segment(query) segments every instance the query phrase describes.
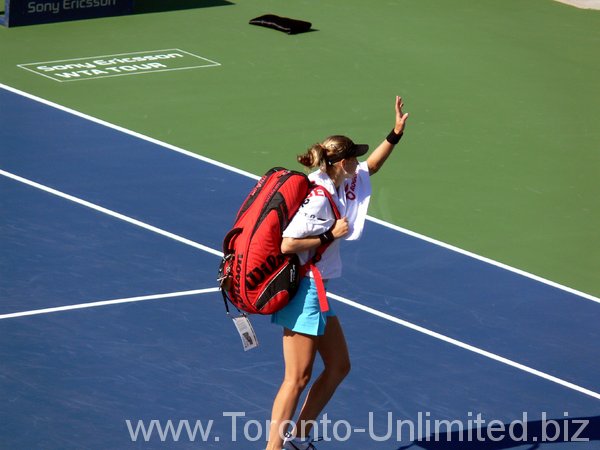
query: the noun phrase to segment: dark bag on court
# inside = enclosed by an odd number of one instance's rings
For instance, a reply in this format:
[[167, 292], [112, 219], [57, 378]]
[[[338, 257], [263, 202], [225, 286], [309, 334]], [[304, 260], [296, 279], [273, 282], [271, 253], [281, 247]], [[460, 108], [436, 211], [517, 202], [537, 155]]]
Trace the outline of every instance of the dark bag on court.
[[224, 238], [223, 247], [223, 258], [219, 268], [218, 277], [227, 312], [229, 312], [227, 301], [231, 302], [237, 308], [248, 313], [271, 314], [285, 307], [297, 292], [301, 278], [311, 269], [319, 292], [319, 299], [322, 311], [328, 310], [324, 286], [318, 270], [315, 265], [330, 243], [319, 245], [315, 256], [305, 265], [301, 265], [297, 254], [281, 254], [282, 234], [311, 191], [327, 197], [337, 219], [339, 219], [339, 213], [329, 193], [323, 188], [312, 183], [304, 173], [273, 167], [257, 183], [246, 198], [236, 216], [233, 227]]
[[313, 25], [309, 22], [279, 16], [271, 14], [260, 16], [250, 20], [249, 23], [255, 25], [261, 26], [278, 30], [291, 35], [309, 31]]

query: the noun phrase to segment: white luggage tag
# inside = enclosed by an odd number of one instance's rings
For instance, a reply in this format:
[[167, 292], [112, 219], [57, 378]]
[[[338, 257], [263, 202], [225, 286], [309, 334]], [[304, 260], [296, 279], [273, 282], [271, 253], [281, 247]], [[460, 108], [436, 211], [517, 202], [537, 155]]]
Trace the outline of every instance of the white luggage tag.
[[244, 352], [252, 349], [258, 347], [258, 340], [255, 332], [248, 317], [244, 314], [236, 317], [231, 317], [242, 341]]

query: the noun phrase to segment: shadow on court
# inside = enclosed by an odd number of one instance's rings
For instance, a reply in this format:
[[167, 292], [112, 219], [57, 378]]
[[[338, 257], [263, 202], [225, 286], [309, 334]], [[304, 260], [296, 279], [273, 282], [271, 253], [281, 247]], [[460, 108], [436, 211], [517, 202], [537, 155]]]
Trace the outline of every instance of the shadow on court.
[[180, 10], [200, 8], [208, 7], [234, 5], [232, 2], [225, 0], [171, 0], [167, 1], [161, 0], [137, 0], [135, 3], [134, 14], [138, 14], [162, 12]]
[[507, 449], [529, 445], [528, 450], [534, 450], [552, 443], [558, 444], [568, 442], [589, 443], [593, 441], [600, 441], [600, 416], [595, 417], [577, 418], [567, 417], [526, 422], [518, 421], [507, 424], [495, 422], [484, 427], [467, 430], [446, 432], [446, 425], [440, 426], [440, 432], [418, 440], [413, 441], [410, 445], [402, 446], [396, 450], [414, 449], [441, 450], [496, 450]]

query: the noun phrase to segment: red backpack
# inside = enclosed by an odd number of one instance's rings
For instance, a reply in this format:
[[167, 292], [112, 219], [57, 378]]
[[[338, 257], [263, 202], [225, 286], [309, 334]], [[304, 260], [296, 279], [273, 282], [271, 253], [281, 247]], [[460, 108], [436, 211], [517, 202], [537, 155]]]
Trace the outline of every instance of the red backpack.
[[237, 214], [233, 227], [224, 238], [223, 247], [224, 254], [219, 270], [219, 281], [227, 312], [229, 312], [227, 300], [239, 309], [249, 313], [271, 314], [285, 307], [296, 293], [302, 278], [311, 269], [317, 285], [322, 312], [329, 310], [322, 280], [316, 265], [329, 244], [323, 244], [317, 248], [315, 256], [306, 264], [301, 266], [297, 254], [281, 254], [282, 234], [300, 207], [312, 192], [327, 197], [337, 219], [339, 219], [339, 212], [327, 190], [312, 183], [305, 174], [281, 168], [273, 168], [262, 177], [248, 195]]

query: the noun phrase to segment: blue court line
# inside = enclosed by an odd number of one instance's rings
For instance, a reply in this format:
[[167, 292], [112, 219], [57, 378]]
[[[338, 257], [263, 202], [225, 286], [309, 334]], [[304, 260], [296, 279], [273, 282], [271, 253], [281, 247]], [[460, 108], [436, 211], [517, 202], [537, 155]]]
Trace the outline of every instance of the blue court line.
[[[425, 328], [357, 302], [332, 293], [329, 293], [331, 298], [366, 312], [435, 338], [510, 366], [600, 400], [600, 393], [582, 387], [498, 355]], [[0, 175], [4, 176], [52, 194], [111, 216], [137, 226], [217, 256], [222, 256], [222, 252], [181, 237], [136, 220], [73, 196], [42, 185], [2, 170], [0, 170]], [[0, 315], [0, 319], [4, 318], [15, 317], [59, 311], [63, 310], [80, 309], [83, 305], [71, 305], [60, 308], [50, 308], [43, 312], [37, 311], [28, 311], [3, 315]], [[98, 306], [104, 306], [111, 302], [95, 302], [89, 303], [89, 307]], [[123, 300], [117, 300], [113, 303], [123, 303]], [[205, 292], [215, 291], [214, 289], [205, 290]], [[144, 296], [144, 300], [149, 298]]]

